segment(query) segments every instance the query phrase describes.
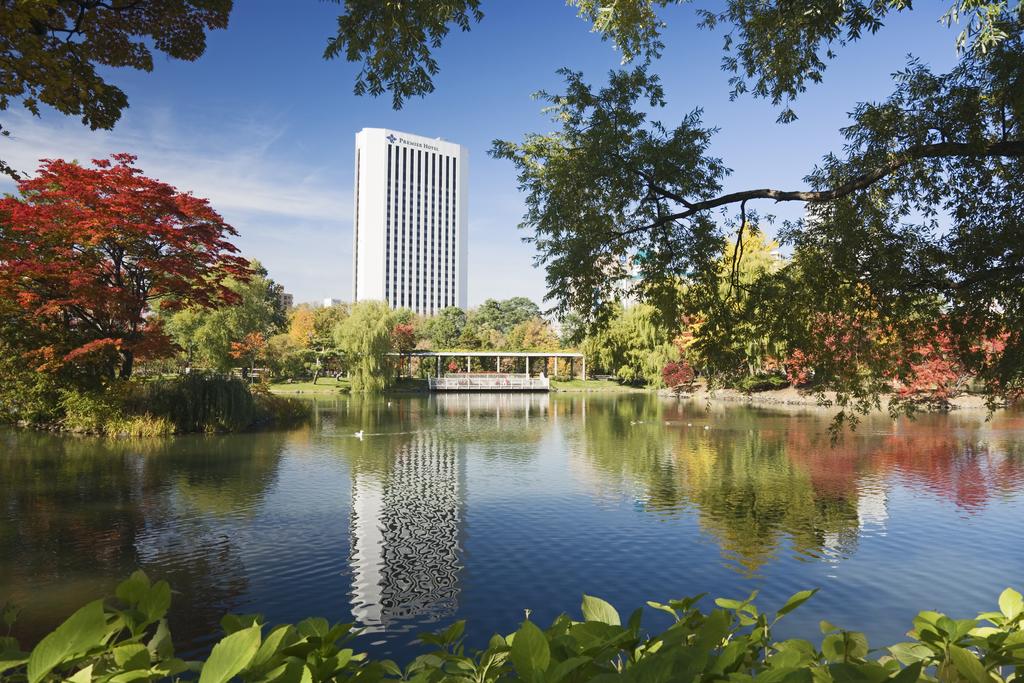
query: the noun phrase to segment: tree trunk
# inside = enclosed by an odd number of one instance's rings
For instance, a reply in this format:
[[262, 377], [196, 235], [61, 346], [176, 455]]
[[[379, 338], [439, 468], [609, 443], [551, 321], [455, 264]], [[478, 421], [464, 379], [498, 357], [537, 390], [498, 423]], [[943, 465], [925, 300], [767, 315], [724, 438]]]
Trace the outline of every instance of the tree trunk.
[[133, 371], [134, 359], [134, 353], [129, 350], [121, 350], [121, 358], [122, 358], [119, 375], [120, 379], [130, 379]]

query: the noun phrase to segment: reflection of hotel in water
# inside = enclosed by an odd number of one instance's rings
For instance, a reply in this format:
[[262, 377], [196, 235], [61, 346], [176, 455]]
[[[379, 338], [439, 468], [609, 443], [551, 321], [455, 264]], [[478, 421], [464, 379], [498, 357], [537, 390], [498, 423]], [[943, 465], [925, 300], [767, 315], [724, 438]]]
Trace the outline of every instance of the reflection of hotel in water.
[[[452, 438], [439, 431], [426, 430], [404, 435], [405, 439], [375, 467], [359, 467], [352, 470], [351, 531], [352, 611], [357, 622], [371, 632], [387, 630], [393, 631], [450, 616], [457, 610], [460, 586], [465, 493], [465, 442], [462, 437]], [[522, 421], [512, 428], [519, 430], [533, 418], [551, 417], [557, 422], [557, 411], [551, 409], [548, 394], [443, 394], [432, 397], [425, 412], [473, 419], [473, 435], [486, 439], [488, 421], [504, 433], [505, 419]], [[571, 404], [562, 408], [575, 411]]]
[[352, 472], [351, 566], [353, 574], [352, 606], [356, 621], [371, 631], [399, 626], [400, 622], [415, 618], [439, 619], [455, 612], [458, 602], [465, 477], [461, 446], [446, 441], [435, 432], [422, 432], [410, 436], [410, 440], [402, 444], [383, 471]]

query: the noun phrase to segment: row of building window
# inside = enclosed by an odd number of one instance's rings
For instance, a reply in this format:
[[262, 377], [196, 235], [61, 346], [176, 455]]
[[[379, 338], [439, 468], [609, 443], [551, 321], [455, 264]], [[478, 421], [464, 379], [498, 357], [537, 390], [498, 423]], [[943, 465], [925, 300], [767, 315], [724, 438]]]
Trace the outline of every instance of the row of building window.
[[358, 247], [359, 243], [360, 214], [359, 207], [361, 167], [361, 149], [357, 148], [356, 173], [355, 212], [354, 231], [354, 235], [356, 247], [354, 250], [354, 285], [353, 300], [358, 302], [359, 262], [359, 251]]
[[[457, 158], [389, 144], [387, 150], [387, 163], [385, 297], [393, 306], [402, 306], [430, 312], [455, 304], [455, 247], [457, 176]], [[407, 255], [409, 267], [416, 263], [415, 271], [407, 267]]]

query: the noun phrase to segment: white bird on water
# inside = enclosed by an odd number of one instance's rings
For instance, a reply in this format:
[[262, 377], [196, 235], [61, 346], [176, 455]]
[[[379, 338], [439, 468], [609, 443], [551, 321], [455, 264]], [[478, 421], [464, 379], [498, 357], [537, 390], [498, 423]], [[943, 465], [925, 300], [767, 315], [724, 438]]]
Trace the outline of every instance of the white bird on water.
[[710, 428], [710, 426], [708, 425], [704, 425], [704, 430], [709, 430]]
[[364, 436], [364, 432], [365, 431], [361, 430], [359, 431], [354, 433], [354, 435], [357, 439], [362, 440]]

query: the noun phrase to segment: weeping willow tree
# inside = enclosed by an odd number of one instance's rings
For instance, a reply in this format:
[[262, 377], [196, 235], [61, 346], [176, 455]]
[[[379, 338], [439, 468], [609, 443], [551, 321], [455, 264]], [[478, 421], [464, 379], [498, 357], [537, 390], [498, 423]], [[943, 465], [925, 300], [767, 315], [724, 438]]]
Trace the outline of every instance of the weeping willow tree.
[[644, 382], [659, 387], [662, 382], [661, 374], [665, 364], [679, 358], [679, 351], [672, 342], [673, 335], [670, 329], [661, 323], [659, 312], [651, 305], [639, 304], [626, 309], [617, 306], [607, 326], [597, 330], [583, 341], [581, 348], [588, 358], [593, 359], [596, 368], [615, 375], [624, 382]]
[[364, 301], [354, 305], [349, 316], [337, 325], [334, 332], [335, 341], [347, 358], [350, 370], [352, 392], [379, 392], [389, 387], [393, 383], [394, 367], [387, 355], [391, 350], [391, 334], [394, 323], [394, 313], [384, 301]]

